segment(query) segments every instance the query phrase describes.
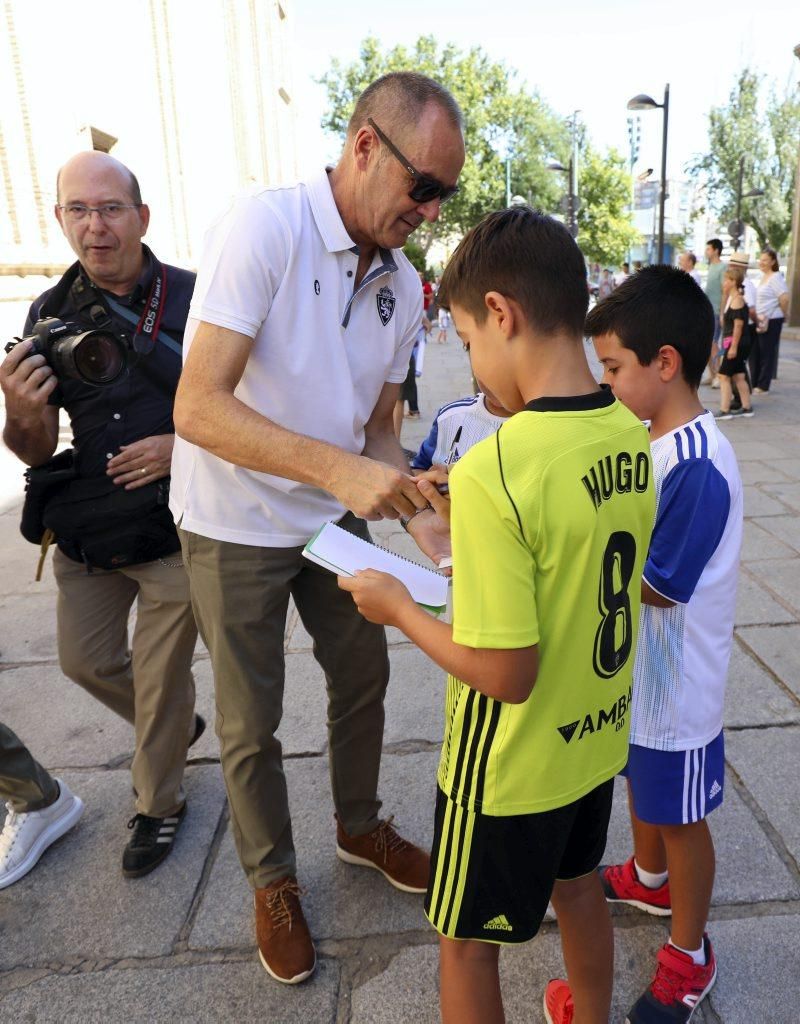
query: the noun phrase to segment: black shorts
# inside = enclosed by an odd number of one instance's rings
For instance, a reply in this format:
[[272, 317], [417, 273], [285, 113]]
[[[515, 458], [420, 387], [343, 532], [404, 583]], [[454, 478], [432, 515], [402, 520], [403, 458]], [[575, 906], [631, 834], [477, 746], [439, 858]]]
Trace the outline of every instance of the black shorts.
[[556, 880], [572, 880], [594, 871], [600, 863], [605, 849], [614, 785], [612, 778], [570, 805], [545, 812], [512, 816], [490, 816], [466, 810], [438, 789], [430, 879], [425, 901], [425, 914], [438, 933], [454, 939], [476, 939], [505, 945], [530, 940], [538, 931]]

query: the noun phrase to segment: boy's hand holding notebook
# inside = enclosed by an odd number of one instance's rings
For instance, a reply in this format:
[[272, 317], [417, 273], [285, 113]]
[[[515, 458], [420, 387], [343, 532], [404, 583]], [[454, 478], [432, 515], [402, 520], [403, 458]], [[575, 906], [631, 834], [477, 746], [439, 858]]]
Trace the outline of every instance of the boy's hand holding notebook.
[[434, 571], [374, 544], [367, 542], [332, 523], [327, 523], [310, 539], [302, 554], [310, 560], [340, 575], [354, 576], [358, 570], [373, 569], [390, 574], [402, 582], [416, 602], [438, 615], [446, 609], [448, 584], [447, 578]]

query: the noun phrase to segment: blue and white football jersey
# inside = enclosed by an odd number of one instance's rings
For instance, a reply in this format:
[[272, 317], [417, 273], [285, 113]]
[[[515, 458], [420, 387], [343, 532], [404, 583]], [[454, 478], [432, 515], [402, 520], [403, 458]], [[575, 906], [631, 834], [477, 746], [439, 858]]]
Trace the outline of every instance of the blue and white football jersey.
[[656, 520], [643, 576], [652, 589], [676, 604], [668, 609], [642, 604], [633, 686], [631, 743], [659, 750], [676, 751], [705, 746], [722, 730], [724, 693], [732, 644], [743, 518], [743, 492], [735, 455], [727, 438], [717, 428], [712, 413], [706, 412], [651, 444], [657, 503]]
[[428, 436], [411, 462], [412, 469], [427, 470], [433, 463], [451, 465], [458, 461], [467, 450], [496, 431], [508, 417], [495, 416], [486, 409], [484, 395], [480, 393], [451, 402], [443, 407], [437, 413]]

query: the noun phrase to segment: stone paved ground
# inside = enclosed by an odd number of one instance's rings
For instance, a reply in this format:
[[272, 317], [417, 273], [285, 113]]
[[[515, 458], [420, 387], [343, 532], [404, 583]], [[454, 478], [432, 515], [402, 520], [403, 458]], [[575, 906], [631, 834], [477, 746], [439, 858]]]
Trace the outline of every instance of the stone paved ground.
[[[336, 859], [325, 750], [323, 681], [310, 652], [310, 640], [293, 614], [286, 629], [287, 709], [281, 726], [307, 911], [320, 953], [320, 967], [311, 982], [291, 990], [272, 983], [255, 959], [249, 896], [231, 842], [215, 737], [210, 729], [192, 752], [187, 774], [189, 813], [170, 860], [145, 880], [123, 880], [119, 863], [131, 806], [128, 769], [132, 746], [131, 730], [62, 677], [56, 662], [53, 580], [33, 583], [34, 551], [17, 534], [18, 501], [0, 514], [4, 556], [0, 568], [0, 717], [16, 729], [45, 764], [64, 777], [87, 804], [80, 825], [48, 851], [33, 874], [0, 894], [0, 1020], [11, 1022], [255, 1022], [319, 1024], [426, 1024], [437, 1020], [436, 947], [421, 914], [421, 899], [391, 890], [377, 874], [346, 866]], [[720, 980], [697, 1019], [726, 1024], [796, 1024], [800, 1019], [800, 820], [797, 785], [800, 757], [800, 344], [784, 343], [781, 377], [774, 394], [758, 403], [756, 419], [724, 425], [739, 455], [746, 491], [745, 545], [727, 714], [727, 788], [725, 806], [711, 818], [719, 864], [710, 929], [720, 962]], [[442, 674], [399, 635], [391, 632], [393, 679], [388, 699], [381, 794], [405, 833], [422, 843], [430, 842], [434, 771], [443, 718]], [[541, 1022], [540, 995], [545, 980], [562, 972], [556, 924], [545, 924], [538, 939], [501, 957], [508, 1020], [514, 1024]], [[625, 908], [614, 915], [618, 953], [613, 1021], [617, 1021], [648, 981], [655, 952], [668, 933], [668, 925]], [[461, 347], [452, 340], [446, 347], [430, 346], [421, 389], [422, 421], [407, 421], [406, 444], [418, 444], [437, 405], [470, 389]], [[629, 851], [625, 804], [621, 791], [614, 812], [607, 856], [622, 859]], [[198, 711], [213, 717], [211, 678], [206, 651], [197, 650]], [[383, 541], [407, 552], [409, 539], [390, 523], [376, 531]]]

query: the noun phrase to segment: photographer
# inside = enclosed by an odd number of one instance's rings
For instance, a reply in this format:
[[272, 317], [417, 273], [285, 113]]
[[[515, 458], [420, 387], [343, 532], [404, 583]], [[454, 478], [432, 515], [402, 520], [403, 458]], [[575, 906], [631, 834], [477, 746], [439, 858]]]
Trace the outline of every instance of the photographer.
[[[130, 353], [127, 371], [109, 386], [97, 387], [63, 375], [57, 359], [27, 339], [12, 348], [0, 367], [0, 381], [6, 400], [5, 444], [27, 465], [37, 467], [51, 458], [58, 443], [58, 406], [63, 406], [71, 417], [74, 479], [60, 486], [44, 508], [43, 524], [54, 531], [58, 544], [52, 564], [58, 588], [57, 619], [59, 660], [64, 673], [135, 727], [135, 749], [131, 770], [137, 810], [128, 827], [133, 830], [123, 856], [123, 874], [134, 878], [148, 873], [168, 854], [186, 809], [182, 783], [187, 747], [199, 737], [206, 723], [194, 713], [194, 684], [190, 667], [197, 635], [178, 538], [166, 505], [174, 432], [172, 409], [181, 366], [181, 346], [195, 274], [160, 263], [142, 242], [150, 217], [134, 174], [106, 153], [86, 152], [74, 156], [58, 173], [55, 215], [78, 259], [54, 288], [43, 293], [32, 305], [24, 331], [28, 336], [37, 320], [54, 316], [83, 330], [101, 328], [121, 339]], [[134, 601], [138, 602], [136, 624], [129, 650], [127, 622]]]

